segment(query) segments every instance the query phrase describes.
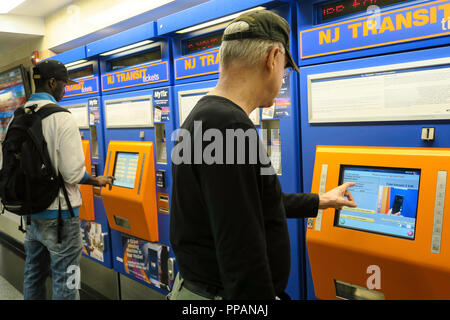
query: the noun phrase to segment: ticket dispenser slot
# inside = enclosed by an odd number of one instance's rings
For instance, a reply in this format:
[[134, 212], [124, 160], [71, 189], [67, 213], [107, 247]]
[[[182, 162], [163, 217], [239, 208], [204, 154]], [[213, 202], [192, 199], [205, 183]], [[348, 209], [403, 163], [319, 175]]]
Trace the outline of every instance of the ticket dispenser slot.
[[[79, 209], [80, 219], [85, 220], [91, 221], [95, 220], [94, 205], [93, 194], [93, 190], [92, 186], [88, 185], [80, 185], [80, 189], [82, 197], [82, 205]], [[91, 175], [91, 161], [90, 144], [88, 140], [82, 140], [82, 145], [85, 157], [85, 167], [87, 172]]]
[[92, 147], [92, 156], [93, 158], [97, 158], [99, 157], [98, 144], [97, 131], [97, 127], [95, 126], [90, 126], [90, 132]]
[[165, 128], [165, 124], [161, 123], [156, 123], [155, 126], [156, 149], [157, 157], [157, 163], [162, 164], [167, 164], [167, 156], [166, 141]]
[[280, 124], [280, 120], [262, 120], [262, 140], [272, 164], [272, 166], [277, 174], [280, 175], [282, 174], [281, 161], [281, 147]]
[[[450, 149], [423, 148], [351, 147], [318, 146], [316, 152], [312, 189], [315, 194], [330, 190], [342, 183], [353, 181], [357, 184], [349, 189], [358, 204], [357, 208], [325, 209], [319, 219], [308, 219], [307, 244], [315, 293], [318, 299], [450, 299], [450, 250], [444, 245], [450, 241], [450, 235], [442, 226], [449, 223], [445, 210], [450, 197], [447, 185], [447, 174], [450, 169]], [[324, 179], [324, 170], [326, 166], [326, 179]]]
[[136, 142], [110, 141], [107, 154], [107, 165], [105, 169], [105, 175], [111, 175], [115, 177], [114, 183], [111, 189], [107, 188], [102, 188], [102, 196], [105, 209], [110, 227], [124, 233], [149, 241], [154, 242], [158, 241], [158, 230], [157, 207], [153, 142]]

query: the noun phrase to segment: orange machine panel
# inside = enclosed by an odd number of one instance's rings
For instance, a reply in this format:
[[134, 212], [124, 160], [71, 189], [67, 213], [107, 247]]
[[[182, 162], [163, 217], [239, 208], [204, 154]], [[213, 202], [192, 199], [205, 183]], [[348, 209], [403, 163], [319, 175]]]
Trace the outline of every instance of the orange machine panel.
[[158, 225], [154, 159], [153, 142], [135, 142], [111, 141], [108, 148], [105, 171], [105, 175], [111, 175], [116, 177], [112, 189], [106, 188], [102, 188], [102, 196], [110, 227], [117, 230], [148, 241], [154, 242], [158, 241]]
[[[90, 185], [80, 185], [80, 189], [82, 197], [82, 205], [79, 210], [80, 219], [91, 221], [95, 220], [94, 206], [93, 193], [93, 187]], [[91, 161], [90, 144], [88, 140], [82, 140], [82, 144], [85, 157], [85, 163], [86, 171], [91, 175]]]
[[395, 236], [341, 226], [346, 223], [357, 224], [356, 219], [370, 226], [375, 221], [395, 222], [393, 228], [411, 227], [411, 225], [396, 224], [398, 218], [392, 211], [401, 211], [397, 205], [392, 206], [394, 196], [390, 190], [405, 189], [399, 181], [392, 183], [393, 187], [385, 187], [374, 179], [376, 200], [372, 211], [360, 206], [365, 201], [360, 189], [366, 187], [358, 183], [352, 188], [358, 208], [345, 208], [341, 211], [330, 209], [320, 211], [316, 219], [308, 219], [307, 236], [307, 245], [316, 296], [320, 299], [354, 298], [359, 299], [370, 297], [377, 299], [450, 299], [450, 234], [443, 228], [449, 224], [448, 203], [450, 199], [447, 174], [450, 170], [450, 149], [361, 147], [350, 147], [318, 146], [316, 152], [312, 191], [319, 194], [330, 190], [340, 183], [341, 167], [358, 166], [385, 168], [389, 170], [414, 169], [421, 173], [415, 198], [416, 204], [415, 227], [406, 232], [410, 238]]

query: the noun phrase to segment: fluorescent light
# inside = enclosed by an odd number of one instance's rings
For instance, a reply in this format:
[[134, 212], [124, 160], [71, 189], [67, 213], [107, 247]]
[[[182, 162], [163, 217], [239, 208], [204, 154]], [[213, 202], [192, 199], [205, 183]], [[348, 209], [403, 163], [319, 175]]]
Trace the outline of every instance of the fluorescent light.
[[147, 44], [153, 43], [153, 41], [149, 40], [145, 40], [140, 42], [139, 42], [123, 47], [116, 49], [100, 54], [102, 56], [106, 56], [111, 55], [125, 51], [135, 48], [143, 46]]
[[211, 26], [222, 23], [228, 21], [230, 21], [244, 13], [257, 10], [263, 10], [267, 8], [260, 6], [247, 10], [243, 11], [233, 14], [220, 18], [200, 24], [184, 29], [178, 31], [175, 33], [181, 33], [179, 34], [191, 32]]
[[81, 64], [88, 61], [89, 60], [83, 59], [81, 60], [77, 60], [77, 61], [66, 64], [65, 63], [66, 68], [68, 68], [76, 65]]
[[0, 14], [5, 14], [9, 12], [18, 6], [26, 0], [2, 0], [4, 1], [0, 1]]

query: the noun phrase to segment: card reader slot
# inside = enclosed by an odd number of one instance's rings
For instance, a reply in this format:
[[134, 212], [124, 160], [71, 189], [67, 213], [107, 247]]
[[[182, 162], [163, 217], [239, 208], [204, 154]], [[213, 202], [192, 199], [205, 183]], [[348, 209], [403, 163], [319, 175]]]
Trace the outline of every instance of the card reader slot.
[[166, 193], [157, 192], [157, 199], [159, 211], [162, 213], [169, 214], [169, 207], [170, 209], [169, 202], [169, 195]]
[[169, 209], [165, 208], [160, 208], [160, 212], [162, 213], [169, 214]]
[[169, 197], [166, 195], [159, 195], [159, 199], [160, 201], [164, 201], [168, 202], [169, 201]]

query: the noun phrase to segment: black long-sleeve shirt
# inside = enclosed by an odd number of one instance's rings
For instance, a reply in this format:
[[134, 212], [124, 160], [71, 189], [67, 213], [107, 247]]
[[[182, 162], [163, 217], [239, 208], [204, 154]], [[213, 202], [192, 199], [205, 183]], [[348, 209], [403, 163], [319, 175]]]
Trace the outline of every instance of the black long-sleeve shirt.
[[[237, 139], [233, 149], [226, 149], [231, 140], [226, 138], [231, 129], [256, 133], [255, 127], [244, 111], [230, 100], [216, 96], [205, 96], [199, 101], [182, 126], [181, 136], [173, 151], [172, 157], [173, 165], [172, 169], [173, 181], [170, 228], [170, 239], [177, 261], [180, 273], [184, 279], [224, 289], [224, 299], [271, 299], [285, 290], [290, 272], [290, 245], [286, 218], [316, 217], [318, 209], [318, 196], [314, 194], [283, 194], [276, 174], [261, 174], [263, 169], [272, 168], [265, 152], [259, 152], [263, 147], [258, 137], [256, 151], [266, 156], [256, 161], [251, 160], [253, 154], [250, 137], [245, 140], [245, 161], [238, 162], [240, 155]], [[199, 155], [212, 156], [216, 162], [211, 164], [211, 160], [199, 161]], [[227, 160], [234, 160], [234, 164], [228, 164]], [[180, 163], [180, 158], [185, 159], [184, 163]], [[234, 149], [234, 157], [229, 153]]]

